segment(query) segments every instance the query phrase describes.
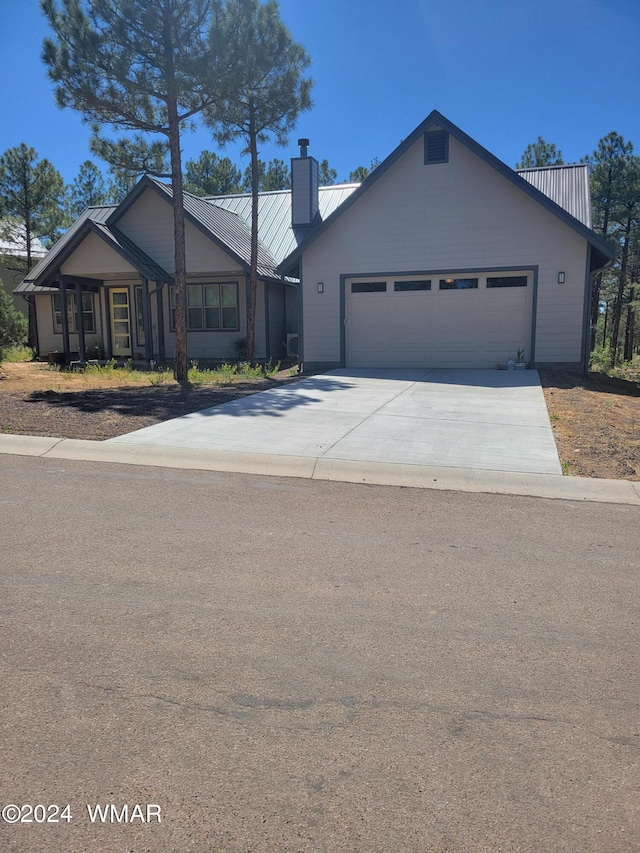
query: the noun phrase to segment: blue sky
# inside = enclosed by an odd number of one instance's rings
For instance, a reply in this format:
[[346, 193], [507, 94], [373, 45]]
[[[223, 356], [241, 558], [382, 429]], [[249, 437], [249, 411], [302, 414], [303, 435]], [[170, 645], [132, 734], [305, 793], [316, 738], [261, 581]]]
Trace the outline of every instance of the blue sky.
[[[285, 149], [264, 145], [260, 157], [288, 159], [297, 154], [296, 140], [300, 135], [311, 138], [310, 153], [319, 159], [327, 158], [343, 180], [356, 165], [368, 165], [375, 156], [382, 160], [435, 108], [511, 167], [527, 145], [540, 135], [559, 146], [569, 163], [592, 151], [602, 135], [614, 130], [633, 142], [640, 153], [640, 2], [634, 0], [445, 0], [281, 0], [281, 15], [296, 40], [304, 45], [312, 59], [314, 109], [302, 116]], [[0, 30], [3, 34], [2, 64], [4, 76], [0, 92], [0, 153], [24, 141], [53, 163], [70, 182], [82, 161], [88, 158], [88, 131], [75, 111], [57, 109], [39, 52], [47, 29], [37, 0], [0, 0]], [[196, 157], [205, 148], [217, 150], [205, 129], [183, 137], [183, 157]], [[236, 147], [220, 152], [245, 166]]]

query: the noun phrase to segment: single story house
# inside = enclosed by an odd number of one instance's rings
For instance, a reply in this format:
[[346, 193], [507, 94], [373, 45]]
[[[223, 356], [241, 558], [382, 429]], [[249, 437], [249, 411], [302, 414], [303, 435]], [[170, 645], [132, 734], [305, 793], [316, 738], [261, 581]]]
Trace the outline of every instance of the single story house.
[[[318, 187], [318, 161], [307, 155], [308, 140], [300, 140], [300, 156], [292, 159], [292, 190], [260, 194], [256, 357], [278, 359], [295, 350], [305, 370], [394, 366], [493, 367], [522, 351], [531, 365], [580, 368], [587, 362], [589, 303], [593, 276], [613, 258], [613, 248], [592, 230], [587, 166], [577, 165], [513, 171], [435, 110], [360, 184]], [[84, 352], [89, 341], [97, 341], [108, 357], [172, 358], [174, 335], [172, 188], [145, 176], [120, 205], [89, 208], [15, 290], [36, 300], [40, 354], [55, 350]], [[229, 359], [245, 334], [250, 238], [250, 196], [200, 198], [186, 193], [184, 199], [188, 277], [188, 355], [193, 358]]]

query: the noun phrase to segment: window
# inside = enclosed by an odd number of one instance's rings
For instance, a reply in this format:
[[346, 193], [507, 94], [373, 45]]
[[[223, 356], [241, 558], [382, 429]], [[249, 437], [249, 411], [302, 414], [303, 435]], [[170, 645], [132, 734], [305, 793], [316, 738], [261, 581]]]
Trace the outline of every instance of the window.
[[441, 290], [478, 289], [478, 278], [447, 278], [445, 279], [440, 279], [439, 288]]
[[[205, 284], [191, 284], [187, 286], [187, 327], [189, 331], [229, 331], [238, 330], [238, 287], [235, 283]], [[170, 287], [171, 329], [175, 331], [175, 287]]]
[[527, 287], [527, 276], [506, 276], [502, 277], [487, 277], [487, 288], [514, 287]]
[[351, 288], [351, 293], [375, 293], [386, 292], [386, 282], [358, 282], [356, 283], [352, 283]]
[[394, 281], [394, 291], [397, 292], [420, 291], [431, 290], [431, 280], [407, 280], [403, 281]]
[[429, 131], [424, 134], [424, 165], [435, 163], [444, 163], [448, 162], [448, 147], [449, 137], [447, 131], [443, 130], [437, 130], [433, 131]]
[[[94, 308], [93, 293], [82, 292], [83, 319], [84, 333], [95, 333], [96, 329]], [[69, 333], [77, 333], [76, 294], [73, 292], [67, 292], [67, 313]], [[58, 334], [62, 334], [62, 298], [60, 293], [56, 293], [52, 297], [53, 309], [53, 319], [54, 333]]]

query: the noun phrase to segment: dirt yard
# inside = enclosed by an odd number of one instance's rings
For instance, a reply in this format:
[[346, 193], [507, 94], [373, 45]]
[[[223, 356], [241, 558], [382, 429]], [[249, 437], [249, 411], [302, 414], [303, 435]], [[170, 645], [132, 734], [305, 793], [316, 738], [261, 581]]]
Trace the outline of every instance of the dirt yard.
[[577, 476], [616, 479], [640, 480], [640, 386], [638, 382], [610, 378], [602, 374], [589, 374], [588, 378], [578, 377], [571, 373], [539, 371], [556, 443], [565, 474]]
[[[127, 374], [118, 372], [117, 378], [59, 372], [39, 363], [0, 364], [0, 433], [8, 433], [102, 440], [296, 380], [287, 370], [270, 379], [246, 380], [237, 377], [231, 384], [181, 387], [172, 380], [152, 387], [147, 377], [139, 374], [128, 380]], [[590, 477], [640, 480], [640, 387], [637, 382], [610, 379], [599, 374], [591, 374], [587, 380], [569, 373], [541, 371], [541, 377], [558, 451], [565, 474]]]

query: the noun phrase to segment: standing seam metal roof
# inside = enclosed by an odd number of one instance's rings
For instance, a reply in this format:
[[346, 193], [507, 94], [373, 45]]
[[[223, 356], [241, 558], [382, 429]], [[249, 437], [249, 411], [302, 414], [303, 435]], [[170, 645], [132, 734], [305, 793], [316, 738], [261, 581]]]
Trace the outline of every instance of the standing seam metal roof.
[[584, 164], [572, 164], [566, 165], [523, 169], [519, 169], [515, 172], [590, 229], [592, 226], [588, 166]]

